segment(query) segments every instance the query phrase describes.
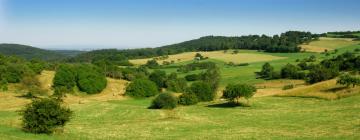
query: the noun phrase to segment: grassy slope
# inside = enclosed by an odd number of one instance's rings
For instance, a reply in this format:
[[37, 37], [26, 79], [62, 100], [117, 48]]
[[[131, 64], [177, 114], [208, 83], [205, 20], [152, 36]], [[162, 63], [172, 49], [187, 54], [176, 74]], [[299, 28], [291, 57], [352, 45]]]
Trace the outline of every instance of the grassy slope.
[[186, 107], [180, 107], [172, 111], [146, 109], [150, 102], [150, 99], [142, 100], [136, 100], [132, 99], [121, 101], [93, 102], [84, 104], [75, 104], [70, 107], [75, 111], [75, 115], [71, 122], [65, 127], [65, 131], [61, 134], [47, 135], [36, 135], [22, 132], [19, 128], [19, 120], [16, 112], [10, 111], [0, 111], [0, 137], [8, 139], [118, 139], [246, 139], [315, 139], [360, 139], [360, 119], [358, 115], [360, 112], [360, 95], [347, 98], [330, 102], [325, 100], [297, 98], [263, 97], [259, 98], [255, 98], [250, 101], [254, 104], [250, 108], [244, 107], [229, 108], [218, 104], [207, 103]]
[[351, 40], [353, 39], [339, 38], [320, 38], [320, 40], [311, 42], [307, 45], [302, 45], [302, 48], [306, 50], [306, 51], [313, 52], [323, 52], [326, 50], [332, 50], [346, 47], [352, 45], [359, 43]]

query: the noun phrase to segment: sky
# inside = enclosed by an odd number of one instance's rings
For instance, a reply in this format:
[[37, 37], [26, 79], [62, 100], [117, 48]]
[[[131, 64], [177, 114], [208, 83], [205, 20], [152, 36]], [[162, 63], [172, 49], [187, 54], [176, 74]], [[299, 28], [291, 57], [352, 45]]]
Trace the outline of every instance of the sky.
[[112, 48], [133, 48], [156, 47], [176, 43], [209, 35], [232, 36], [237, 36], [253, 34], [275, 35], [289, 30], [310, 31], [316, 33], [321, 33], [331, 31], [360, 30], [360, 0], [0, 0], [0, 43], [15, 43], [50, 49], [89, 49]]

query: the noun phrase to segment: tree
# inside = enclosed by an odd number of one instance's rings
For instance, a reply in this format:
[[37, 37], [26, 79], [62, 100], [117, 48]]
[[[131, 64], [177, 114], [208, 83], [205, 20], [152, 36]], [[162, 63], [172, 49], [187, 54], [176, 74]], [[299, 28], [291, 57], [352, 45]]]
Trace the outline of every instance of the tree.
[[321, 65], [314, 65], [310, 70], [308, 74], [307, 75], [307, 82], [311, 84], [319, 82], [326, 80], [328, 80], [337, 76], [338, 74], [338, 70], [334, 68], [327, 68]]
[[155, 83], [149, 80], [145, 79], [137, 79], [135, 80], [127, 86], [126, 90], [125, 95], [135, 97], [137, 98], [150, 97], [158, 94], [159, 92]]
[[155, 68], [159, 67], [159, 65], [157, 61], [153, 59], [152, 60], [148, 60], [146, 64], [144, 65], [150, 68]]
[[264, 78], [272, 79], [273, 77], [274, 69], [268, 62], [266, 63], [262, 66], [262, 69], [259, 74], [260, 74], [261, 77]]
[[167, 80], [166, 72], [164, 71], [156, 70], [149, 75], [149, 79], [154, 82], [155, 82], [158, 87], [159, 91], [161, 88], [165, 88], [166, 86], [166, 78]]
[[296, 66], [291, 64], [289, 64], [285, 65], [283, 68], [282, 66], [281, 73], [281, 77], [284, 78], [298, 79], [302, 79], [306, 76], [302, 73], [300, 73], [300, 68]]
[[170, 79], [166, 81], [166, 86], [168, 90], [176, 92], [184, 92], [187, 87], [187, 83], [185, 79], [183, 78], [178, 78], [176, 79]]
[[93, 94], [101, 92], [102, 90], [106, 88], [107, 84], [107, 81], [105, 75], [102, 71], [102, 70], [95, 66], [91, 65], [81, 65], [76, 68], [76, 83], [80, 91], [81, 91], [85, 92], [89, 94]]
[[63, 89], [66, 89], [65, 93], [66, 92], [72, 92], [74, 87], [76, 83], [76, 79], [74, 70], [72, 66], [68, 65], [60, 65], [56, 72], [55, 76], [53, 80], [53, 88], [64, 87]]
[[46, 133], [48, 134], [53, 132], [55, 128], [59, 127], [63, 127], [70, 119], [72, 112], [71, 110], [62, 106], [61, 105], [59, 101], [49, 98], [42, 98], [44, 99], [39, 99], [33, 100], [31, 104], [27, 105], [24, 110], [21, 111], [22, 119], [23, 123], [22, 125], [25, 131], [27, 131], [33, 133]]
[[187, 81], [196, 81], [201, 79], [201, 75], [195, 74], [188, 74], [190, 75], [186, 75], [185, 78]]
[[223, 92], [223, 97], [227, 99], [232, 102], [236, 102], [237, 104], [239, 103], [239, 99], [243, 97], [244, 98], [247, 100], [252, 97], [255, 93], [256, 92], [256, 88], [254, 86], [246, 84], [229, 84], [231, 85], [227, 85], [225, 90]]
[[351, 84], [353, 88], [358, 85], [360, 85], [360, 78], [355, 76], [352, 76], [348, 74], [343, 74], [345, 75], [341, 75], [337, 81], [337, 84], [346, 85], [348, 88]]
[[148, 108], [159, 109], [172, 109], [176, 108], [178, 100], [175, 96], [170, 93], [162, 93], [158, 95], [152, 102], [151, 106]]
[[179, 104], [184, 105], [193, 105], [199, 102], [198, 101], [198, 100], [196, 95], [192, 93], [182, 93], [184, 94], [180, 95], [179, 100]]
[[215, 97], [216, 93], [212, 90], [210, 85], [208, 83], [201, 81], [197, 82], [195, 82], [191, 84], [190, 89], [190, 94], [192, 94], [196, 95], [196, 96], [199, 102], [200, 101], [212, 101]]

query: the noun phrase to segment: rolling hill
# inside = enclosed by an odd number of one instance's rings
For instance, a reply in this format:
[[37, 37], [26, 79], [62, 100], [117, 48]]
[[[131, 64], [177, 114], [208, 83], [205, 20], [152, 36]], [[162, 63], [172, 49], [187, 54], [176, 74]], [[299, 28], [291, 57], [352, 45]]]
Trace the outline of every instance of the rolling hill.
[[0, 44], [0, 54], [5, 55], [13, 55], [27, 59], [32, 59], [51, 60], [57, 60], [66, 58], [67, 56], [63, 54], [48, 50], [46, 50], [30, 46], [17, 44]]

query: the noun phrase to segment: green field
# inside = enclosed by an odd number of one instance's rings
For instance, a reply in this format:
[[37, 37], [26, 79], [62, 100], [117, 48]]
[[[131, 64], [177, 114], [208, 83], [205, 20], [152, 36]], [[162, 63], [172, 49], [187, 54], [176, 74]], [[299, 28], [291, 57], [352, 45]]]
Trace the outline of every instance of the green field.
[[132, 99], [121, 101], [93, 102], [85, 104], [79, 104], [71, 105], [71, 108], [75, 111], [75, 115], [72, 120], [65, 128], [63, 133], [51, 135], [36, 135], [23, 132], [18, 125], [19, 122], [17, 113], [12, 111], [0, 111], [1, 122], [0, 123], [0, 137], [8, 139], [117, 139], [340, 139], [360, 139], [360, 118], [358, 115], [360, 112], [360, 96], [354, 96], [348, 98], [332, 101], [304, 98], [263, 97], [251, 99], [252, 107], [228, 107], [221, 102], [205, 103], [187, 107], [180, 107], [171, 111], [146, 109], [151, 100], [136, 100]]
[[[127, 82], [108, 79], [111, 83], [101, 94], [89, 96], [70, 96], [64, 101], [75, 113], [71, 120], [63, 130], [59, 130], [51, 135], [39, 135], [27, 133], [21, 130], [21, 121], [17, 110], [21, 109], [24, 104], [30, 100], [18, 97], [16, 93], [12, 92], [0, 93], [0, 139], [20, 140], [27, 139], [39, 140], [46, 139], [67, 139], [71, 140], [84, 139], [207, 139], [319, 139], [336, 139], [340, 140], [347, 139], [360, 139], [360, 96], [357, 95], [336, 100], [328, 100], [313, 98], [285, 97], [267, 96], [255, 97], [250, 100], [251, 107], [229, 107], [222, 99], [190, 106], [181, 106], [173, 110], [157, 110], [147, 109], [152, 99], [133, 99], [113, 94], [114, 90], [119, 93]], [[265, 56], [269, 58], [283, 58], [258, 61], [250, 61], [248, 66], [226, 66], [226, 61], [218, 57], [205, 60], [215, 62], [221, 68], [221, 88], [231, 83], [239, 83], [258, 84], [266, 81], [262, 79], [256, 79], [255, 72], [259, 71], [264, 63], [268, 62], [278, 70], [287, 63], [294, 63], [298, 59], [303, 59], [315, 54], [317, 61], [327, 58], [331, 58], [336, 55], [359, 48], [358, 42], [350, 45], [338, 47], [338, 53], [327, 55], [313, 52], [293, 53], [268, 53], [249, 50], [240, 50], [239, 55], [245, 54], [255, 56]], [[192, 73], [200, 73], [201, 69], [188, 73], [178, 73], [180, 77]], [[165, 68], [166, 73], [176, 72], [176, 68]], [[172, 64], [181, 65], [194, 62], [190, 60]], [[45, 77], [41, 80], [49, 87], [51, 82]], [[45, 72], [46, 77], [50, 77], [52, 72]], [[312, 87], [311, 92], [322, 90]], [[305, 90], [310, 89], [306, 87], [300, 87]], [[237, 62], [247, 62], [239, 60]]]

